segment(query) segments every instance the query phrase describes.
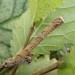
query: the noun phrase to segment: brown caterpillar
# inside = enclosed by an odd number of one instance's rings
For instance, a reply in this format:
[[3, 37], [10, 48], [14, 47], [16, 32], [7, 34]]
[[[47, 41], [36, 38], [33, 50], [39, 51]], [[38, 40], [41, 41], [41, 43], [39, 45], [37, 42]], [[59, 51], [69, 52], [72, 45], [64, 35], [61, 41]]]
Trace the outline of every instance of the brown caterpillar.
[[3, 64], [4, 67], [8, 68], [16, 65], [19, 64], [26, 62], [29, 62], [27, 63], [31, 62], [31, 57], [30, 56], [32, 49], [34, 49], [46, 36], [56, 28], [62, 24], [63, 24], [64, 21], [62, 17], [60, 17], [60, 16], [56, 18], [51, 24], [52, 25], [47, 26], [34, 40], [23, 49], [19, 51], [16, 55], [11, 58], [7, 59]]

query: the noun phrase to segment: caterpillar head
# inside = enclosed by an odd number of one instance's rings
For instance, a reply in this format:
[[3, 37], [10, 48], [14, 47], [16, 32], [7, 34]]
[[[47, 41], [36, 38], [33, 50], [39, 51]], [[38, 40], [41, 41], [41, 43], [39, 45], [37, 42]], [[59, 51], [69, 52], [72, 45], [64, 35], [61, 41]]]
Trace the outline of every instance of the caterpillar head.
[[7, 68], [11, 67], [15, 65], [13, 61], [13, 58], [10, 58], [6, 60], [3, 64], [4, 67]]

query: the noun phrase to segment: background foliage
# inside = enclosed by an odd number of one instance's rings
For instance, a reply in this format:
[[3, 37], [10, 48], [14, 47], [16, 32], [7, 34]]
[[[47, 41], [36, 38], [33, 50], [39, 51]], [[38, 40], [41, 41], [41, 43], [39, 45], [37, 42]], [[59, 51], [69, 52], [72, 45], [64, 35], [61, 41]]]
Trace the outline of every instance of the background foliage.
[[[64, 56], [65, 59], [64, 60], [67, 65], [67, 66], [58, 70], [56, 70], [51, 73], [45, 74], [48, 75], [60, 75], [60, 74], [64, 75], [68, 74], [69, 75], [73, 75], [75, 74], [74, 69], [75, 68], [74, 63], [75, 63], [74, 59], [75, 39], [74, 40], [75, 36], [75, 16], [75, 0], [63, 0], [65, 1], [59, 0], [28, 0], [30, 1], [24, 0], [0, 0], [0, 65], [2, 64], [4, 60], [16, 54], [23, 46], [26, 39], [25, 39], [28, 33], [30, 26], [32, 25], [34, 21], [36, 22], [35, 31], [33, 34], [31, 38], [31, 41], [47, 26], [58, 16], [62, 16], [64, 19], [65, 23], [59, 28], [58, 28], [51, 33], [46, 37], [44, 41], [43, 41], [33, 50], [32, 54], [34, 55], [33, 58], [34, 60], [29, 64], [24, 64], [20, 65], [17, 71], [16, 75], [24, 75], [22, 74], [30, 75], [35, 71], [37, 71], [43, 68], [48, 66], [49, 65], [54, 62], [54, 60], [50, 60], [48, 56], [51, 50], [52, 51], [62, 50], [65, 44], [68, 44], [73, 43], [73, 46], [71, 50], [71, 54], [67, 55], [69, 56]], [[38, 54], [43, 54], [44, 56], [44, 58], [36, 59], [38, 58], [34, 56], [40, 55]], [[10, 72], [6, 72], [2, 74], [4, 75], [10, 75], [11, 70]], [[58, 8], [61, 3], [63, 4]], [[57, 8], [59, 9], [56, 9]]]

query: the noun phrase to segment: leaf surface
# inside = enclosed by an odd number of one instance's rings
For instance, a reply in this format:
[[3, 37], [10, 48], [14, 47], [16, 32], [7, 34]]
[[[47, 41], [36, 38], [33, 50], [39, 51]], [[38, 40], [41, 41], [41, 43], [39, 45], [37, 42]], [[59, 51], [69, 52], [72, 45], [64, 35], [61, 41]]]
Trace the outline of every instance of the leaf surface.
[[0, 24], [13, 18], [21, 15], [27, 8], [27, 3], [26, 5], [27, 1], [28, 0], [0, 0]]
[[45, 54], [49, 54], [50, 50], [59, 50], [63, 48], [65, 44], [72, 43], [74, 43], [75, 41], [74, 37], [75, 39], [75, 16], [74, 18], [75, 14], [75, 11], [74, 13], [75, 8], [74, 4], [73, 7], [71, 6], [72, 4], [70, 6], [66, 6], [66, 4], [65, 2], [69, 3], [67, 2], [72, 3], [68, 1], [68, 2], [65, 0], [61, 7], [57, 10], [51, 13], [49, 17], [48, 17], [44, 20], [41, 21], [39, 25], [35, 27], [35, 31], [34, 34], [33, 34], [31, 39], [34, 39], [46, 26], [50, 25], [51, 22], [58, 16], [62, 16], [64, 19], [64, 24], [60, 27], [56, 29], [47, 36], [33, 51], [33, 54], [40, 54], [38, 53]]
[[[27, 8], [27, 0], [17, 0], [19, 1], [15, 0], [0, 0], [0, 56], [7, 58], [13, 55], [11, 55], [10, 46], [10, 41], [12, 38], [12, 29], [15, 27], [13, 26], [18, 24], [16, 22], [17, 20], [17, 19], [21, 19], [19, 17], [23, 12], [24, 14], [24, 10], [25, 12]], [[18, 16], [18, 18], [16, 18], [14, 17], [16, 17]], [[15, 18], [14, 20], [13, 18], [14, 18]]]
[[[14, 25], [17, 25], [16, 21], [21, 18], [19, 17], [26, 11], [27, 7], [27, 0], [0, 0], [0, 67], [2, 63], [8, 58], [12, 56], [10, 49], [10, 41], [12, 38], [12, 30], [14, 27]], [[1, 75], [9, 75], [11, 74], [7, 71], [7, 72], [2, 73], [4, 74], [0, 74]]]
[[[27, 36], [28, 32], [30, 28], [30, 27], [34, 21], [37, 15], [36, 14], [37, 10], [36, 12], [36, 6], [37, 4], [38, 6], [38, 2], [36, 5], [36, 2], [38, 0], [32, 0], [34, 1], [29, 0], [32, 2], [30, 2], [31, 4], [30, 9], [26, 11], [26, 13], [21, 16], [21, 20], [19, 20], [18, 19], [17, 24], [18, 26], [15, 25], [15, 28], [13, 30], [13, 40], [12, 38], [10, 45], [11, 43], [11, 54], [14, 55], [21, 49], [22, 49], [23, 46], [26, 39], [25, 39]], [[22, 65], [21, 66], [17, 71], [17, 74], [15, 75], [19, 75], [20, 73], [20, 75], [28, 73], [27, 75], [28, 75], [32, 72], [28, 70], [25, 71], [25, 69], [28, 69], [28, 66], [30, 67], [30, 70], [34, 70], [34, 68], [31, 69], [31, 66], [28, 65]], [[58, 4], [60, 4], [59, 0], [57, 3], [56, 1], [56, 6], [52, 7], [52, 9], [50, 10], [48, 9], [47, 13], [49, 11], [51, 12], [53, 9], [58, 7]], [[37, 65], [37, 63], [35, 64], [31, 64], [35, 66], [36, 65]], [[44, 4], [42, 8], [40, 10], [44, 7], [45, 8], [44, 5], [47, 6]], [[40, 18], [39, 16], [37, 20]], [[19, 21], [19, 25], [18, 22], [18, 20]], [[51, 2], [53, 3], [54, 1]], [[48, 14], [45, 15], [47, 16]], [[39, 61], [38, 63], [40, 64]], [[40, 67], [35, 67], [38, 68]], [[40, 0], [42, 1], [44, 0]], [[46, 0], [48, 1], [50, 0]], [[61, 1], [62, 1], [63, 0], [61, 0]], [[39, 2], [40, 2], [40, 1], [39, 0]], [[48, 2], [47, 1], [47, 3], [48, 3]], [[51, 4], [51, 3], [50, 2], [50, 4]], [[40, 7], [40, 6], [39, 5], [39, 7]], [[29, 12], [29, 10], [30, 10], [30, 11]], [[45, 10], [45, 11], [46, 11], [47, 10]], [[42, 11], [42, 13], [43, 13], [43, 12]], [[41, 15], [41, 17], [42, 17], [42, 16]], [[20, 22], [21, 22], [21, 23], [20, 24]], [[53, 4], [52, 4], [52, 5], [53, 5]]]
[[35, 19], [34, 17], [35, 21], [36, 21], [40, 19], [41, 18], [46, 18], [54, 9], [59, 7], [59, 6], [62, 2], [64, 0], [32, 0], [34, 1], [30, 0], [29, 0], [29, 4], [31, 9], [31, 13], [34, 14]]
[[[55, 58], [54, 60], [53, 58], [50, 62], [49, 58], [45, 57], [47, 58], [42, 58], [35, 60], [37, 61], [33, 60], [30, 64], [26, 65], [28, 64], [22, 64], [21, 67], [20, 65], [18, 70], [16, 74], [16, 75], [20, 75], [18, 74], [23, 75], [25, 72], [26, 75], [30, 75], [34, 73], [35, 72], [40, 71], [40, 70], [45, 68], [56, 62]], [[48, 73], [50, 74], [46, 74], [49, 75], [53, 75], [53, 73]], [[55, 71], [54, 74], [55, 75], [57, 74], [57, 71]], [[22, 70], [22, 71], [21, 72], [21, 70]]]
[[[34, 9], [32, 9], [32, 7], [31, 8], [31, 12], [30, 13], [30, 9], [17, 20], [16, 19], [16, 23], [14, 22], [13, 22], [15, 25], [15, 29], [13, 29], [13, 40], [11, 40], [11, 54], [14, 55], [23, 47], [25, 39], [28, 33], [29, 29], [32, 24], [32, 23], [34, 20], [35, 19], [36, 21], [40, 19], [40, 17], [45, 18], [47, 16], [48, 16], [50, 10], [51, 15], [50, 13], [50, 16], [43, 20], [39, 22], [39, 25], [35, 27], [35, 31], [31, 38], [31, 40], [35, 38], [40, 32], [54, 20], [57, 16], [61, 16], [63, 17], [65, 22], [64, 23], [60, 28], [58, 28], [51, 33], [46, 37], [44, 41], [43, 41], [33, 50], [33, 54], [37, 55], [38, 54], [49, 54], [50, 50], [57, 50], [62, 49], [65, 44], [68, 43], [74, 43], [75, 41], [75, 19], [74, 15], [75, 17], [75, 11], [74, 13], [75, 7], [74, 1], [75, 2], [74, 0], [69, 1], [71, 0], [66, 1], [68, 0], [65, 0], [61, 7], [57, 10], [53, 12], [52, 11], [53, 9], [57, 7], [57, 6], [52, 9], [48, 8], [50, 9], [45, 9], [43, 4], [45, 4], [46, 2], [45, 3], [43, 2], [42, 6], [41, 4], [40, 6], [41, 3], [40, 2], [44, 0], [38, 1], [40, 0], [36, 1], [35, 0], [33, 1], [31, 6], [32, 6], [35, 6]], [[33, 69], [30, 67], [32, 67], [34, 66], [26, 65], [25, 66], [23, 65], [22, 64], [17, 72], [17, 75], [20, 75], [18, 74], [22, 75], [26, 73], [29, 75], [29, 74], [33, 72], [31, 70], [35, 70], [34, 69], [34, 67]], [[71, 70], [68, 66], [69, 69], [67, 69], [69, 70], [65, 69], [67, 71], [64, 71], [63, 74], [67, 75], [66, 74], [72, 75], [70, 74], [74, 75], [73, 74], [72, 68]], [[9, 18], [10, 17], [6, 18], [5, 19], [5, 20], [0, 21], [3, 22]], [[62, 73], [60, 70], [60, 73], [57, 74], [60, 75]], [[37, 63], [35, 64], [31, 64], [35, 66], [36, 65], [37, 65]], [[25, 72], [25, 68], [26, 69], [28, 68], [28, 72], [27, 69]], [[43, 62], [41, 61], [39, 62], [38, 63]], [[49, 10], [46, 12], [44, 11]], [[7, 58], [9, 55], [8, 53]], [[57, 1], [53, 2], [56, 3], [56, 2]], [[49, 6], [45, 7], [47, 8]], [[37, 66], [35, 67], [39, 68]], [[29, 69], [29, 67], [30, 68], [30, 72]], [[45, 62], [44, 65], [46, 62], [45, 60]], [[1, 4], [1, 0], [0, 2]], [[35, 5], [34, 4], [35, 1], [35, 4]], [[73, 1], [73, 5], [72, 3]]]
[[59, 74], [63, 75], [67, 75], [65, 74], [71, 75], [75, 75], [75, 70], [74, 72], [75, 66], [75, 43], [74, 43], [71, 49], [69, 54], [64, 56], [64, 59], [65, 65], [62, 69], [62, 67], [57, 71], [58, 75], [61, 75]]

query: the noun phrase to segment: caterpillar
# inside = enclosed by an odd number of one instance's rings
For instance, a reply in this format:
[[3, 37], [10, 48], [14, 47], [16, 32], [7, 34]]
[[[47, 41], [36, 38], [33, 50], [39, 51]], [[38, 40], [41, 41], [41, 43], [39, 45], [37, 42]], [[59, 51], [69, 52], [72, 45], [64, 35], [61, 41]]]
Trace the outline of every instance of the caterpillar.
[[54, 21], [41, 32], [36, 38], [32, 40], [32, 42], [28, 44], [25, 48], [19, 51], [16, 55], [12, 57], [7, 59], [3, 64], [2, 66], [6, 68], [8, 68], [19, 64], [27, 62], [28, 63], [30, 63], [32, 59], [31, 59], [30, 55], [32, 50], [33, 49], [44, 39], [47, 35], [55, 29], [63, 24], [64, 22], [63, 18], [60, 16], [58, 16]]

